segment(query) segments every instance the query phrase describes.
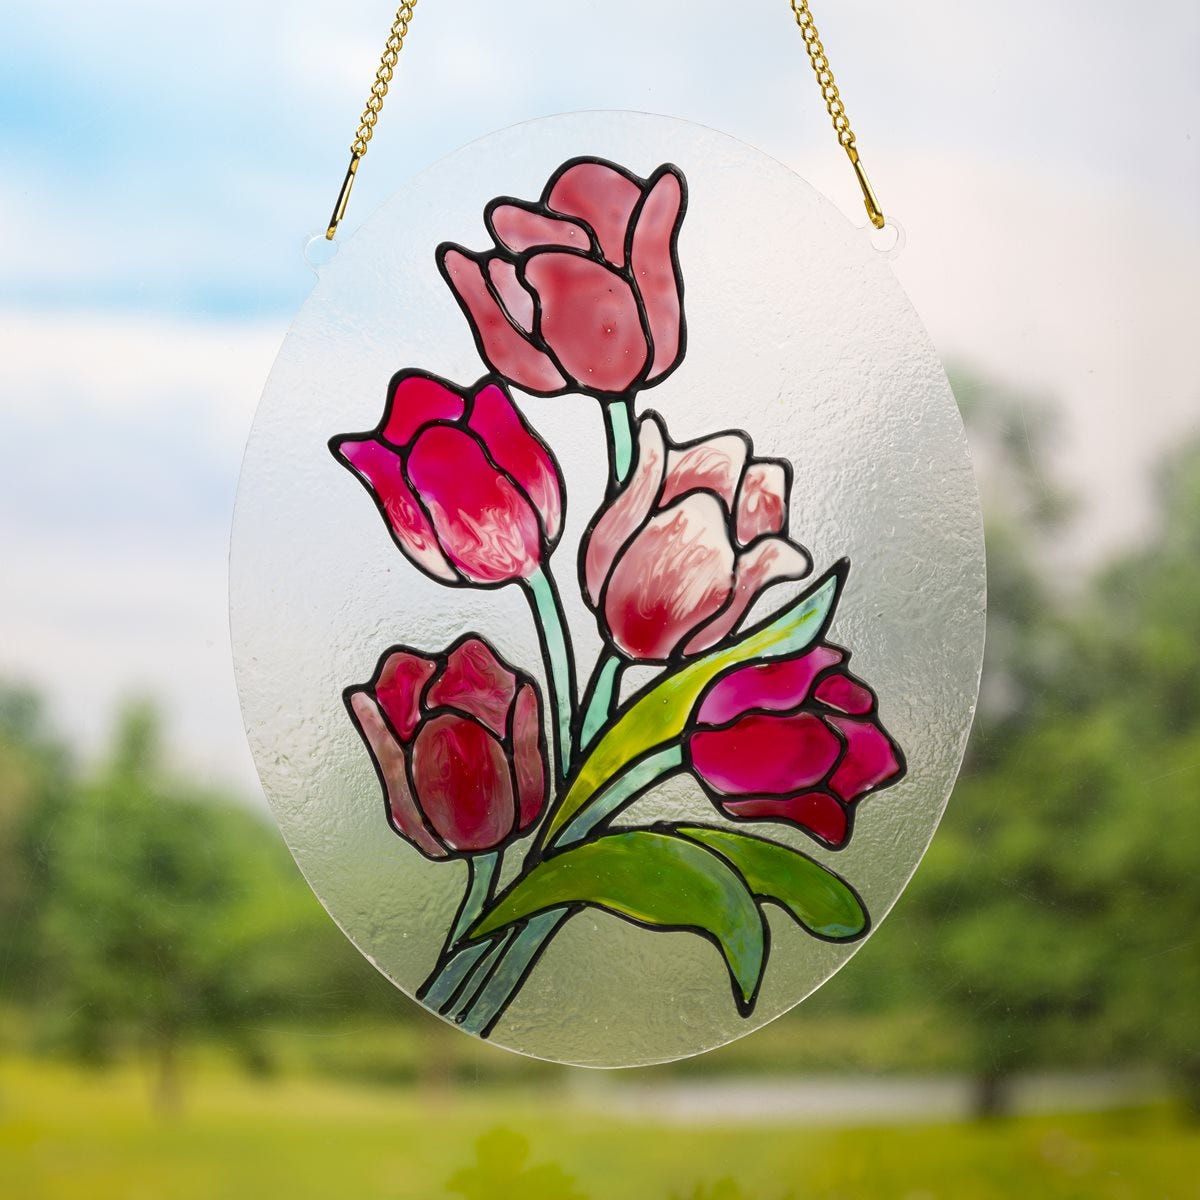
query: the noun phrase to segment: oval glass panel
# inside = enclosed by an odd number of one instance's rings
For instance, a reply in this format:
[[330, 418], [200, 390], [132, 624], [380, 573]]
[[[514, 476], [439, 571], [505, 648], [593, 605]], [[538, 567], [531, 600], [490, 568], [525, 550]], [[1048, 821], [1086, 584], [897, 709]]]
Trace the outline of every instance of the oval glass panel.
[[591, 1067], [656, 1063], [717, 1047], [779, 1016], [840, 969], [894, 904], [933, 836], [961, 761], [977, 695], [984, 628], [984, 558], [978, 497], [957, 407], [935, 351], [881, 253], [798, 176], [748, 145], [693, 124], [638, 113], [588, 113], [549, 118], [492, 135], [452, 155], [399, 191], [323, 268], [277, 359], [249, 438], [230, 554], [234, 657], [247, 728], [266, 794], [300, 868], [333, 917], [379, 971], [468, 1032], [530, 1055]]

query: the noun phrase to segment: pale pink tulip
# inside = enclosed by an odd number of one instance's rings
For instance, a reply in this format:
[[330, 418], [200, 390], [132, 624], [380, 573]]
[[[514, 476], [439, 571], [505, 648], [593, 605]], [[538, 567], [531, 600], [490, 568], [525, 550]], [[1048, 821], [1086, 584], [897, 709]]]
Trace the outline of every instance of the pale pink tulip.
[[741, 432], [724, 432], [684, 446], [670, 444], [655, 413], [640, 421], [637, 462], [628, 481], [596, 521], [582, 549], [583, 582], [587, 599], [599, 616], [602, 633], [625, 656], [636, 661], [659, 662], [709, 649], [732, 631], [764, 589], [780, 581], [802, 579], [812, 568], [808, 552], [786, 537], [790, 478], [786, 462], [752, 458], [750, 439]]

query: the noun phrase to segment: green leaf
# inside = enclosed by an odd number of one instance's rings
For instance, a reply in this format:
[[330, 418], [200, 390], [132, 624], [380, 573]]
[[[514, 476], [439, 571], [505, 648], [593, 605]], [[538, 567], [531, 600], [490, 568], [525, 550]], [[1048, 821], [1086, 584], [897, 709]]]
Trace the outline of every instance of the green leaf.
[[805, 929], [823, 939], [834, 941], [850, 941], [861, 937], [868, 929], [869, 917], [859, 897], [842, 879], [802, 853], [774, 842], [720, 828], [679, 826], [677, 832], [702, 844], [723, 856], [739, 871], [755, 896], [778, 904], [791, 914]]
[[597, 742], [547, 824], [540, 843], [548, 843], [605, 787], [646, 753], [680, 738], [704, 689], [722, 673], [739, 664], [801, 653], [821, 636], [833, 614], [849, 565], [844, 561], [835, 565], [822, 579], [783, 611], [745, 632], [730, 645], [720, 647], [670, 673], [634, 700]]
[[741, 878], [722, 857], [694, 841], [655, 830], [634, 830], [609, 835], [550, 855], [513, 884], [469, 933], [472, 938], [484, 937], [512, 923], [561, 906], [592, 906], [652, 929], [693, 931], [713, 940], [723, 954], [734, 988], [735, 999], [743, 1016], [751, 1010], [767, 959], [764, 917]]

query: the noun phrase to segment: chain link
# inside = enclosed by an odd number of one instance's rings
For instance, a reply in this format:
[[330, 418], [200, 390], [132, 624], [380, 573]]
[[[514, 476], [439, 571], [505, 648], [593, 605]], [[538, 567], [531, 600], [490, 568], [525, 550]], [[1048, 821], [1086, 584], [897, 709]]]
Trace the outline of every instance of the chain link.
[[855, 136], [807, 0], [790, 0], [796, 23], [802, 34], [815, 77], [840, 144], [846, 151], [854, 168], [863, 195], [864, 203], [872, 224], [878, 229], [884, 226], [885, 218], [859, 158]]
[[791, 6], [798, 26], [804, 39], [809, 58], [829, 114], [841, 145], [848, 148], [855, 146], [855, 137], [810, 10], [808, 0], [791, 0]]
[[366, 103], [354, 141], [351, 146], [351, 153], [356, 158], [363, 157], [371, 140], [393, 77], [418, 0], [410, 0], [400, 5], [390, 31], [370, 95]]

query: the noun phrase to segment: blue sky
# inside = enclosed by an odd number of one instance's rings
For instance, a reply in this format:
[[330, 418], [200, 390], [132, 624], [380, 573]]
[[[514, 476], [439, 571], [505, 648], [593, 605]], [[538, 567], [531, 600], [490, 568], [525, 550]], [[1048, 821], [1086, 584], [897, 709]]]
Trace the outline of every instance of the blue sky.
[[[0, 529], [11, 565], [0, 601], [0, 672], [44, 686], [63, 722], [98, 746], [118, 696], [143, 688], [169, 704], [181, 755], [198, 772], [252, 786], [228, 660], [224, 560], [240, 453], [271, 358], [312, 280], [299, 248], [325, 221], [393, 7], [385, 0], [330, 4], [216, 0], [200, 8], [172, 0], [46, 0], [7, 14], [0, 47], [0, 309], [0, 401], [5, 445], [18, 448], [0, 482]], [[1081, 559], [1137, 535], [1145, 508], [1141, 475], [1158, 452], [1196, 422], [1200, 389], [1192, 326], [1200, 306], [1200, 241], [1192, 219], [1200, 194], [1200, 10], [1192, 0], [1161, 0], [1136, 12], [1111, 0], [995, 6], [940, 0], [901, 6], [877, 0], [824, 0], [814, 9], [879, 194], [909, 235], [896, 269], [943, 352], [1062, 402], [1068, 418], [1057, 464], [1086, 496], [1077, 546]], [[348, 235], [404, 177], [489, 130], [546, 113], [591, 107], [640, 108], [691, 118], [741, 136], [794, 166], [859, 221], [858, 193], [832, 138], [785, 0], [741, 5], [614, 0], [602, 5], [423, 0], [345, 228]]]

